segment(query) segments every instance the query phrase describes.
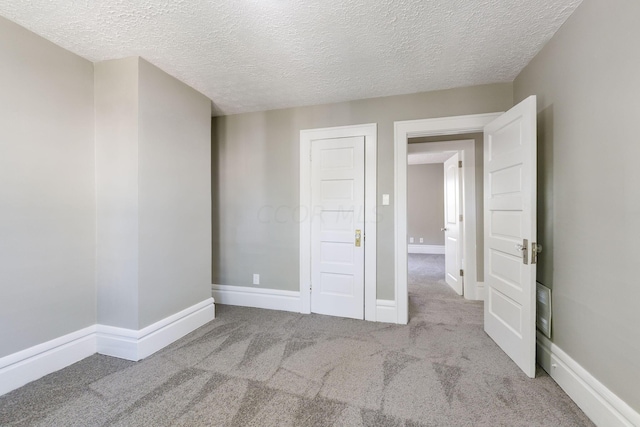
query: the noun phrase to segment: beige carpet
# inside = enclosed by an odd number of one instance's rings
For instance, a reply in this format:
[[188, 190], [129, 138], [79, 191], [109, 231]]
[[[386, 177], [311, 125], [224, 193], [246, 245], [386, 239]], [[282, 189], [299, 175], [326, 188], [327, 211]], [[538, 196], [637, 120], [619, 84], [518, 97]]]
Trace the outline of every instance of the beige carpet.
[[410, 325], [402, 326], [311, 315], [217, 305], [217, 319], [149, 358], [137, 363], [96, 355], [8, 394], [0, 398], [0, 426], [50, 426], [408, 426], [592, 426], [582, 412], [541, 369], [534, 380], [528, 379], [482, 331], [482, 303], [465, 301], [443, 284], [443, 256], [410, 255]]

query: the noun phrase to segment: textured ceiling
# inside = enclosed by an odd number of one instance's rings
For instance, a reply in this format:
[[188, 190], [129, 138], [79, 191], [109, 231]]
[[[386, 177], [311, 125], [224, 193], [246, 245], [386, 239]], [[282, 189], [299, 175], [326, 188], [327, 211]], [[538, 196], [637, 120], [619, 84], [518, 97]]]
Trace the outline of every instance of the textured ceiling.
[[0, 14], [69, 50], [92, 61], [139, 55], [210, 97], [218, 115], [342, 101], [490, 83], [511, 81], [549, 39], [582, 0], [188, 0], [74, 0], [0, 0]]

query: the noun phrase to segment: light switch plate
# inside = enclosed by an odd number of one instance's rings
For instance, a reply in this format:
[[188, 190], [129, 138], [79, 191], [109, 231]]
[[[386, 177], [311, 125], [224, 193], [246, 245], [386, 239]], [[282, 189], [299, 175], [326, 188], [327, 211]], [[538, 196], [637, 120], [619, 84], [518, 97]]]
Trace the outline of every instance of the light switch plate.
[[383, 194], [382, 197], [382, 204], [385, 205], [389, 205], [390, 203], [390, 201], [389, 194]]

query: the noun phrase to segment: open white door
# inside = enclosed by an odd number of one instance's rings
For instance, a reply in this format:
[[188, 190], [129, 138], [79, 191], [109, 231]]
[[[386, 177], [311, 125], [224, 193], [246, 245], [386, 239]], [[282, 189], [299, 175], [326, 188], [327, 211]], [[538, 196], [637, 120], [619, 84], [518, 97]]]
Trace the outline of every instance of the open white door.
[[536, 305], [535, 293], [536, 287], [536, 272], [532, 257], [536, 239], [536, 96], [531, 96], [486, 126], [484, 133], [484, 227], [485, 281], [486, 291], [484, 307], [484, 326], [487, 333], [530, 378], [535, 377], [536, 345], [535, 325]]
[[460, 275], [462, 249], [460, 231], [461, 228], [459, 223], [461, 210], [460, 195], [460, 177], [459, 154], [455, 153], [453, 156], [444, 162], [444, 216], [445, 222], [443, 230], [445, 234], [445, 275], [446, 283], [454, 289], [458, 295], [463, 295], [463, 286], [462, 279]]
[[365, 172], [364, 167], [365, 137], [355, 137], [324, 139], [312, 141], [311, 186], [312, 204], [311, 221], [311, 312], [360, 319], [364, 319], [364, 278]]

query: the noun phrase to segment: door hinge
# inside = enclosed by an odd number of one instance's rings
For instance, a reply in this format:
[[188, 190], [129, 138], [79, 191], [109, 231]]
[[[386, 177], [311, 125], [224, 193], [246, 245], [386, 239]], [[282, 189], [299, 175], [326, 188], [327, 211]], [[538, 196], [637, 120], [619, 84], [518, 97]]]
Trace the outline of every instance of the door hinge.
[[464, 275], [464, 270], [462, 269], [460, 269], [460, 277], [463, 277]]
[[531, 251], [532, 253], [531, 260], [531, 264], [537, 264], [538, 260], [538, 254], [542, 252], [542, 245], [537, 243], [533, 242]]
[[458, 165], [459, 168], [462, 168], [462, 162], [463, 161], [459, 160]]
[[459, 216], [459, 221], [462, 222], [463, 220], [463, 216], [461, 213]]

